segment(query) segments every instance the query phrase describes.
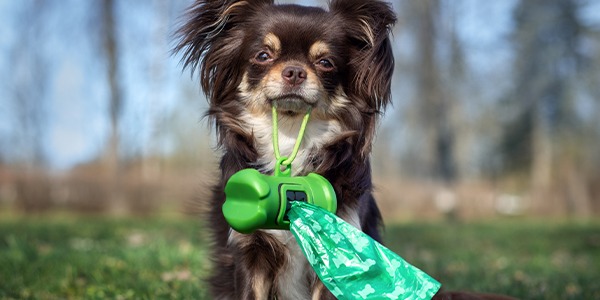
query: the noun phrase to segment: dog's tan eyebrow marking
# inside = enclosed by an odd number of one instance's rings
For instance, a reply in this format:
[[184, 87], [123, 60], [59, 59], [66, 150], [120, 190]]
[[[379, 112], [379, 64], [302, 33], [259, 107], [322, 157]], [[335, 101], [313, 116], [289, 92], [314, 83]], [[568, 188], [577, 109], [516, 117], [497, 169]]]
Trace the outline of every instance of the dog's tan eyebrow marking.
[[320, 41], [316, 41], [318, 42], [313, 43], [309, 50], [309, 56], [311, 60], [315, 60], [330, 53], [330, 49], [328, 45], [324, 42]]
[[281, 44], [280, 40], [276, 35], [272, 33], [268, 33], [265, 37], [263, 41], [263, 44], [277, 54], [280, 53], [281, 49]]

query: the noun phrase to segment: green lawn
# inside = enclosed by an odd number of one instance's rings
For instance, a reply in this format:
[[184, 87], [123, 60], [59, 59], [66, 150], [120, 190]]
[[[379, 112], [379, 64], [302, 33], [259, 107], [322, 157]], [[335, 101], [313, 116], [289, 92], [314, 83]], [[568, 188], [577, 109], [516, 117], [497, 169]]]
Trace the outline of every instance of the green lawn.
[[122, 219], [91, 217], [30, 217], [26, 219], [0, 221], [0, 298], [63, 299], [200, 299], [205, 298], [203, 288], [199, 283], [208, 261], [204, 244], [199, 238], [200, 227], [199, 222], [189, 219]]
[[522, 299], [600, 299], [600, 223], [596, 222], [584, 224], [571, 222], [533, 221], [510, 220], [504, 222], [464, 224], [410, 224], [387, 228], [387, 246], [443, 283], [444, 288], [450, 290], [467, 290], [492, 292], [510, 295]]
[[[208, 299], [200, 279], [207, 273], [208, 258], [199, 222], [190, 218], [126, 219], [100, 217], [64, 216], [4, 217], [0, 220], [0, 299], [146, 299]], [[407, 260], [441, 281], [447, 289], [463, 289], [504, 293], [524, 299], [600, 299], [600, 223], [510, 221], [500, 222], [464, 224], [427, 223], [387, 226], [386, 235], [387, 245]]]

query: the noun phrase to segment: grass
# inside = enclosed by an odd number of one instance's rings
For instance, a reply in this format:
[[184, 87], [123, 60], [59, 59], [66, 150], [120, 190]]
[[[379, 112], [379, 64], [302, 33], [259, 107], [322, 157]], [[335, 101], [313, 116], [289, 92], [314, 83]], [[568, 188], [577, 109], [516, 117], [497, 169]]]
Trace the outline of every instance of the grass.
[[600, 299], [600, 224], [596, 222], [584, 224], [575, 222], [531, 221], [512, 221], [506, 222], [463, 224], [409, 224], [396, 227], [390, 227], [387, 231], [387, 245], [409, 261], [440, 281], [446, 290], [466, 290], [491, 292], [509, 295], [522, 299]]
[[[62, 216], [4, 217], [0, 220], [0, 299], [209, 299], [200, 279], [208, 272], [208, 257], [198, 221], [190, 218], [126, 219], [103, 217]], [[441, 281], [446, 289], [456, 289], [504, 293], [523, 299], [600, 299], [600, 223], [552, 222], [539, 222], [512, 220], [508, 222], [492, 222], [467, 224], [453, 223], [416, 223], [388, 226], [386, 232], [387, 245], [407, 260]]]
[[204, 290], [199, 284], [201, 275], [207, 270], [206, 250], [198, 233], [200, 229], [197, 221], [186, 219], [122, 219], [91, 217], [43, 217], [7, 220], [0, 221], [0, 298], [7, 299], [196, 299], [206, 298]]

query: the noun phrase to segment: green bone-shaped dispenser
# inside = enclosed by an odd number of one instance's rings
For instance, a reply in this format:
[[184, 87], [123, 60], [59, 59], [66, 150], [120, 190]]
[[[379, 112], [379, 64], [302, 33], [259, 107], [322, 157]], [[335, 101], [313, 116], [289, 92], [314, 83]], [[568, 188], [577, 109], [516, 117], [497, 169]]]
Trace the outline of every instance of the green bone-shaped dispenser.
[[286, 216], [291, 201], [303, 201], [320, 207], [335, 214], [337, 207], [337, 201], [335, 192], [329, 181], [320, 175], [311, 173], [306, 176], [291, 176], [291, 165], [284, 166], [285, 170], [281, 170], [282, 163], [287, 157], [281, 157], [277, 162], [274, 176], [265, 175], [254, 169], [244, 169], [231, 176], [225, 187], [226, 200], [222, 208], [225, 219], [233, 229], [241, 233], [251, 233], [258, 229], [278, 229], [289, 230], [290, 223]]

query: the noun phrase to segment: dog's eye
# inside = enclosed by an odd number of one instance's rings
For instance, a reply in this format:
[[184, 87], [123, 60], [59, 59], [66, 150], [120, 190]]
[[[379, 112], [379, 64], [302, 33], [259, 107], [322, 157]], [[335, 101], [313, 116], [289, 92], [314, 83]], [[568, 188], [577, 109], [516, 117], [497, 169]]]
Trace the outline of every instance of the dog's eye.
[[268, 52], [264, 51], [262, 51], [258, 53], [255, 58], [255, 61], [259, 63], [264, 63], [269, 61], [273, 58], [271, 56]]
[[317, 66], [321, 68], [324, 71], [331, 71], [335, 68], [332, 62], [328, 59], [322, 59], [317, 62]]

